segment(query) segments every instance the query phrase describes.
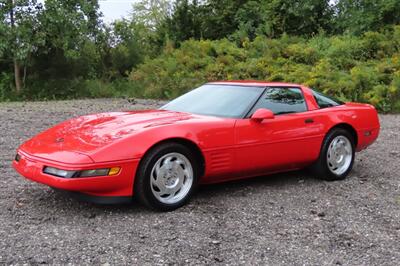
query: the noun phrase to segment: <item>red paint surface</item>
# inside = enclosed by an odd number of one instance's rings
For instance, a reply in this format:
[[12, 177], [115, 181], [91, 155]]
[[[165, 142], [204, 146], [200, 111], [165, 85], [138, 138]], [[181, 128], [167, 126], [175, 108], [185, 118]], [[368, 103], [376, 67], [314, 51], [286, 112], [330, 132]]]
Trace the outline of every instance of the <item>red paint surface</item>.
[[[217, 82], [221, 84], [245, 84], [249, 86], [296, 86], [301, 88], [307, 104], [308, 111], [301, 113], [284, 114], [260, 121], [248, 118], [244, 119], [222, 118], [159, 110], [105, 113], [84, 116], [66, 121], [39, 134], [21, 145], [17, 152], [23, 157], [19, 162], [14, 161], [13, 165], [20, 174], [31, 180], [61, 189], [76, 191], [99, 196], [127, 196], [132, 195], [135, 173], [141, 158], [153, 146], [162, 141], [173, 139], [182, 139], [193, 142], [200, 149], [205, 161], [205, 174], [201, 179], [201, 183], [213, 183], [259, 175], [302, 168], [312, 163], [318, 158], [322, 142], [327, 132], [336, 126], [345, 124], [352, 127], [357, 133], [357, 151], [362, 150], [375, 141], [378, 136], [380, 127], [377, 113], [374, 107], [368, 104], [348, 103], [340, 106], [323, 109], [319, 109], [310, 90], [302, 85], [283, 83], [273, 83], [250, 81], [234, 81], [232, 82]], [[111, 167], [121, 167], [121, 172], [117, 176], [66, 179], [47, 175], [42, 172], [44, 166], [51, 166], [68, 170], [80, 170]], [[314, 123], [305, 123], [305, 119], [312, 119]]]

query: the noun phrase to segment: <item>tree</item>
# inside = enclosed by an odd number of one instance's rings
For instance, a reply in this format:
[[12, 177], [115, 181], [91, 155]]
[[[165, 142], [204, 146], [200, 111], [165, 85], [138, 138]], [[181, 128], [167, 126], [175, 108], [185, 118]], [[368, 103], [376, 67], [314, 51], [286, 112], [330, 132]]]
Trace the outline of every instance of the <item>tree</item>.
[[98, 33], [101, 27], [99, 19], [100, 14], [98, 12], [98, 0], [71, 0], [67, 1], [53, 0], [46, 0], [45, 5], [45, 12], [41, 13], [38, 19], [45, 35], [45, 52], [49, 52], [53, 49], [58, 49], [63, 51], [65, 56], [71, 58], [79, 56], [80, 49], [87, 40], [95, 41]]
[[261, 30], [263, 25], [271, 18], [266, 17], [265, 7], [259, 1], [255, 0], [251, 0], [246, 3], [241, 7], [238, 10], [235, 15], [235, 21], [238, 25], [238, 28], [232, 36], [236, 39], [240, 39], [241, 42], [246, 38], [252, 40], [259, 34], [265, 34], [265, 30]]
[[276, 0], [239, 0], [235, 1], [221, 0], [209, 0], [201, 2], [186, 0], [177, 0], [172, 13], [171, 17], [167, 19], [168, 33], [175, 41], [180, 42], [192, 38], [197, 39], [201, 38], [208, 39], [220, 39], [232, 36], [241, 38], [244, 36], [252, 40], [258, 35], [266, 35], [270, 37], [278, 37], [284, 33], [301, 36], [312, 36], [321, 31], [330, 32], [332, 31], [333, 8], [330, 4], [330, 0], [300, 0], [296, 1]]
[[141, 28], [136, 24], [131, 21], [125, 20], [119, 20], [121, 21], [116, 21], [112, 24], [110, 37], [112, 41], [110, 52], [110, 69], [109, 73], [111, 77], [116, 77], [127, 76], [128, 72], [135, 66], [142, 61], [145, 55], [150, 52], [145, 49], [150, 47], [143, 42], [145, 42], [140, 35], [145, 30]]
[[291, 35], [306, 36], [311, 36], [316, 34], [320, 31], [331, 32], [331, 27], [333, 15], [333, 9], [330, 5], [328, 0], [302, 0], [296, 1], [274, 0], [262, 0], [263, 11], [265, 14], [264, 31], [268, 36], [275, 37], [279, 36], [284, 33]]
[[53, 79], [70, 79], [78, 77], [96, 76], [99, 58], [99, 37], [102, 31], [103, 26], [100, 20], [100, 14], [98, 11], [98, 0], [71, 0], [67, 1], [55, 0], [47, 0], [44, 7], [44, 11], [38, 15], [38, 21], [42, 32], [44, 32], [43, 40], [43, 44], [35, 55], [35, 62], [41, 70], [37, 72], [37, 76], [40, 80]]
[[[1, 21], [0, 30], [1, 33], [0, 38], [0, 55], [8, 60], [12, 61], [14, 72], [15, 88], [18, 95], [20, 93], [25, 82], [26, 74], [26, 69], [30, 62], [31, 54], [35, 51], [42, 41], [40, 29], [37, 26], [37, 17], [42, 10], [42, 6], [35, 0], [5, 0], [0, 2], [0, 17]], [[23, 69], [23, 75], [21, 78], [21, 69]]]
[[235, 1], [227, 0], [209, 0], [205, 3], [201, 14], [203, 19], [202, 23], [203, 33], [203, 37], [206, 39], [220, 39], [228, 36], [235, 32], [238, 28], [239, 21], [235, 20], [236, 12], [249, 0], [239, 0]]
[[344, 32], [352, 34], [359, 35], [367, 31], [376, 31], [385, 27], [386, 26], [400, 24], [400, 0], [386, 0], [382, 1], [370, 0], [338, 0], [335, 6], [336, 18], [336, 32], [339, 33], [345, 33]]
[[202, 15], [203, 7], [198, 5], [196, 0], [190, 2], [189, 0], [177, 0], [174, 6], [172, 15], [166, 19], [166, 25], [169, 39], [170, 38], [177, 44], [185, 40], [192, 39], [201, 39], [203, 34], [202, 31]]
[[135, 38], [145, 54], [146, 55], [156, 56], [162, 51], [162, 47], [168, 42], [169, 38], [166, 28], [166, 24], [167, 18], [172, 14], [172, 3], [168, 0], [143, 0], [134, 4], [129, 20], [130, 25], [129, 27], [130, 31], [129, 34], [135, 35]]
[[131, 16], [132, 20], [139, 24], [142, 24], [152, 30], [157, 30], [171, 14], [172, 10], [172, 5], [171, 1], [165, 0], [142, 0], [134, 4], [132, 9]]

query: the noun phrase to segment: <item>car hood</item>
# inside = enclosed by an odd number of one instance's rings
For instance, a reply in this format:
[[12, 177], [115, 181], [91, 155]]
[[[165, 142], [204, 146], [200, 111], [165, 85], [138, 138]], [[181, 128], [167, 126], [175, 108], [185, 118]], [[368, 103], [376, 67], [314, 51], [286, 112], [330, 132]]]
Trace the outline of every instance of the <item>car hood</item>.
[[[192, 114], [160, 110], [148, 110], [144, 111], [133, 111], [121, 112], [103, 113], [83, 116], [66, 121], [37, 135], [23, 144], [20, 149], [25, 152], [43, 158], [58, 161], [62, 161], [66, 158], [76, 158], [77, 160], [82, 156], [72, 156], [75, 155], [85, 155], [89, 156], [98, 150], [121, 139], [150, 128], [194, 119], [198, 116]], [[73, 164], [79, 162], [69, 162]], [[65, 156], [67, 152], [69, 156]], [[64, 153], [64, 156], [59, 155]]]

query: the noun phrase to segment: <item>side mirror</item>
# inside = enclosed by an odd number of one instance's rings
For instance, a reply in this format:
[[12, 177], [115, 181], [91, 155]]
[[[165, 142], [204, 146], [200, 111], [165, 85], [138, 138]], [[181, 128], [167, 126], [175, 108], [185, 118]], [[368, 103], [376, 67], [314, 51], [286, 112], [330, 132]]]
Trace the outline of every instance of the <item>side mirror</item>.
[[265, 119], [272, 119], [274, 118], [274, 114], [271, 110], [263, 108], [260, 108], [255, 111], [251, 117], [251, 120], [253, 120], [257, 122], [260, 122], [264, 120]]

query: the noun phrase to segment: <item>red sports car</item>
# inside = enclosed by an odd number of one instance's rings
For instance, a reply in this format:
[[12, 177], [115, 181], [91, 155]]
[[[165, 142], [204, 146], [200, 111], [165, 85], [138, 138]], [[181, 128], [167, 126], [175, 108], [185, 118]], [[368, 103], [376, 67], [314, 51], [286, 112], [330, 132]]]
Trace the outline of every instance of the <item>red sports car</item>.
[[210, 82], [181, 96], [156, 110], [103, 113], [83, 116], [66, 121], [39, 134], [21, 145], [12, 164], [18, 172], [27, 178], [60, 190], [68, 191], [92, 201], [103, 203], [118, 203], [131, 200], [134, 195], [148, 207], [165, 211], [176, 209], [186, 203], [199, 183], [213, 183], [310, 167], [318, 177], [328, 180], [344, 179], [352, 169], [356, 151], [364, 149], [377, 139], [380, 127], [378, 116], [374, 107], [368, 104], [344, 103], [304, 86], [295, 84], [248, 81]]

